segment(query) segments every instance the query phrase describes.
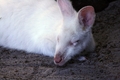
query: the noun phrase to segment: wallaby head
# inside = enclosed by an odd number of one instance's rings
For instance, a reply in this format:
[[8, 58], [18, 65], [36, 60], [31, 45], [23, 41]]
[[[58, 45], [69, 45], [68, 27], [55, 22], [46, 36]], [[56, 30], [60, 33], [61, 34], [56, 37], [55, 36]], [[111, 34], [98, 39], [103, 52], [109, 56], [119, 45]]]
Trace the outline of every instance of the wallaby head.
[[89, 37], [93, 37], [89, 34], [91, 34], [91, 28], [93, 25], [95, 19], [95, 15], [94, 8], [92, 6], [88, 6], [84, 7], [81, 9], [80, 9], [78, 13], [74, 10], [69, 0], [58, 0], [58, 4], [60, 8], [61, 12], [63, 16], [63, 23], [60, 29], [56, 39], [57, 43], [56, 44], [56, 48], [54, 58], [54, 63], [59, 66], [62, 66], [63, 65], [75, 55], [79, 53], [84, 50], [91, 38]]

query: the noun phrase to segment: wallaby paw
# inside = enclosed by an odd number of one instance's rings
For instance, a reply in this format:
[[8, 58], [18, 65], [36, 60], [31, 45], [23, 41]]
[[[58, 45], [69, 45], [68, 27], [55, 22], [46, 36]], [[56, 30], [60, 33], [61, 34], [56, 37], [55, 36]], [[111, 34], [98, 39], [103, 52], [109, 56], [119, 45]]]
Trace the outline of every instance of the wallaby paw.
[[81, 56], [77, 59], [82, 62], [87, 60], [85, 56]]

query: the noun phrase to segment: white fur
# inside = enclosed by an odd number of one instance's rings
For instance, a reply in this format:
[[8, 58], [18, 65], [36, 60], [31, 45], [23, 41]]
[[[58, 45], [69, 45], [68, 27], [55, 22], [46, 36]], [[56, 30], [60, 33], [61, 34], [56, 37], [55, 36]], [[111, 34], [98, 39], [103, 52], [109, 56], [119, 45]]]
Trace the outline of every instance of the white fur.
[[[58, 64], [56, 63], [54, 64], [61, 65], [62, 65], [68, 61], [73, 56], [84, 50], [86, 48], [88, 48], [88, 50], [89, 51], [94, 48], [94, 41], [92, 36], [91, 29], [84, 31], [82, 28], [83, 26], [84, 25], [79, 23], [78, 14], [72, 7], [69, 1], [67, 0], [58, 0], [58, 3], [53, 0], [0, 0], [0, 45], [4, 46], [5, 47], [13, 48], [21, 50], [25, 50], [25, 51], [37, 53], [56, 57], [60, 53], [61, 53], [60, 56], [63, 55], [62, 58], [64, 55], [64, 58], [62, 62]], [[74, 42], [78, 39], [80, 39], [81, 43], [79, 44]], [[67, 44], [71, 41], [74, 45], [75, 46], [69, 46], [69, 44]], [[59, 37], [59, 42], [55, 39]], [[90, 50], [89, 46], [93, 46], [92, 47]], [[64, 7], [62, 6], [66, 6], [66, 10]], [[68, 8], [69, 5], [69, 10]]]
[[42, 53], [46, 55], [52, 56], [55, 54], [53, 54], [54, 52], [56, 43], [55, 38], [57, 31], [58, 27], [61, 23], [62, 19], [62, 17], [59, 10], [58, 6], [56, 2], [52, 0], [23, 0], [25, 1], [19, 0], [0, 0], [0, 18], [1, 16], [0, 23], [0, 45], [7, 47], [19, 49], [29, 51], [29, 52]]

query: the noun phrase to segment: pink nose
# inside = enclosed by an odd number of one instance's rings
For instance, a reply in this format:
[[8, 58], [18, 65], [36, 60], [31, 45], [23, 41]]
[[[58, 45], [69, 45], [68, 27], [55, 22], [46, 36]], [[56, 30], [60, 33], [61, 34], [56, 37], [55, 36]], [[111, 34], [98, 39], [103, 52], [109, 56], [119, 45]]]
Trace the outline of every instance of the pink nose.
[[54, 58], [54, 60], [56, 63], [60, 63], [62, 61], [62, 57], [60, 55], [56, 55]]

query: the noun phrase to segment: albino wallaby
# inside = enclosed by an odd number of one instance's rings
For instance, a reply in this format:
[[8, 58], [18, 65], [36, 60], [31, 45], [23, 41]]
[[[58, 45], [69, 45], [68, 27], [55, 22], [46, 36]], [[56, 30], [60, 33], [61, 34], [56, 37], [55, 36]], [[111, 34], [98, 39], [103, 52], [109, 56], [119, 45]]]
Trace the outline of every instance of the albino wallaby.
[[57, 3], [53, 0], [0, 0], [0, 45], [5, 47], [12, 48], [20, 50], [24, 50], [28, 52], [30, 52], [42, 54], [49, 56], [54, 56], [54, 63], [59, 66], [63, 65], [75, 55], [78, 54], [84, 50], [89, 51], [93, 51], [95, 47], [95, 43], [92, 35], [91, 28], [92, 27], [95, 20], [95, 15], [94, 8], [91, 6], [87, 6], [80, 9], [78, 13], [74, 10], [69, 0], [57, 0]]

